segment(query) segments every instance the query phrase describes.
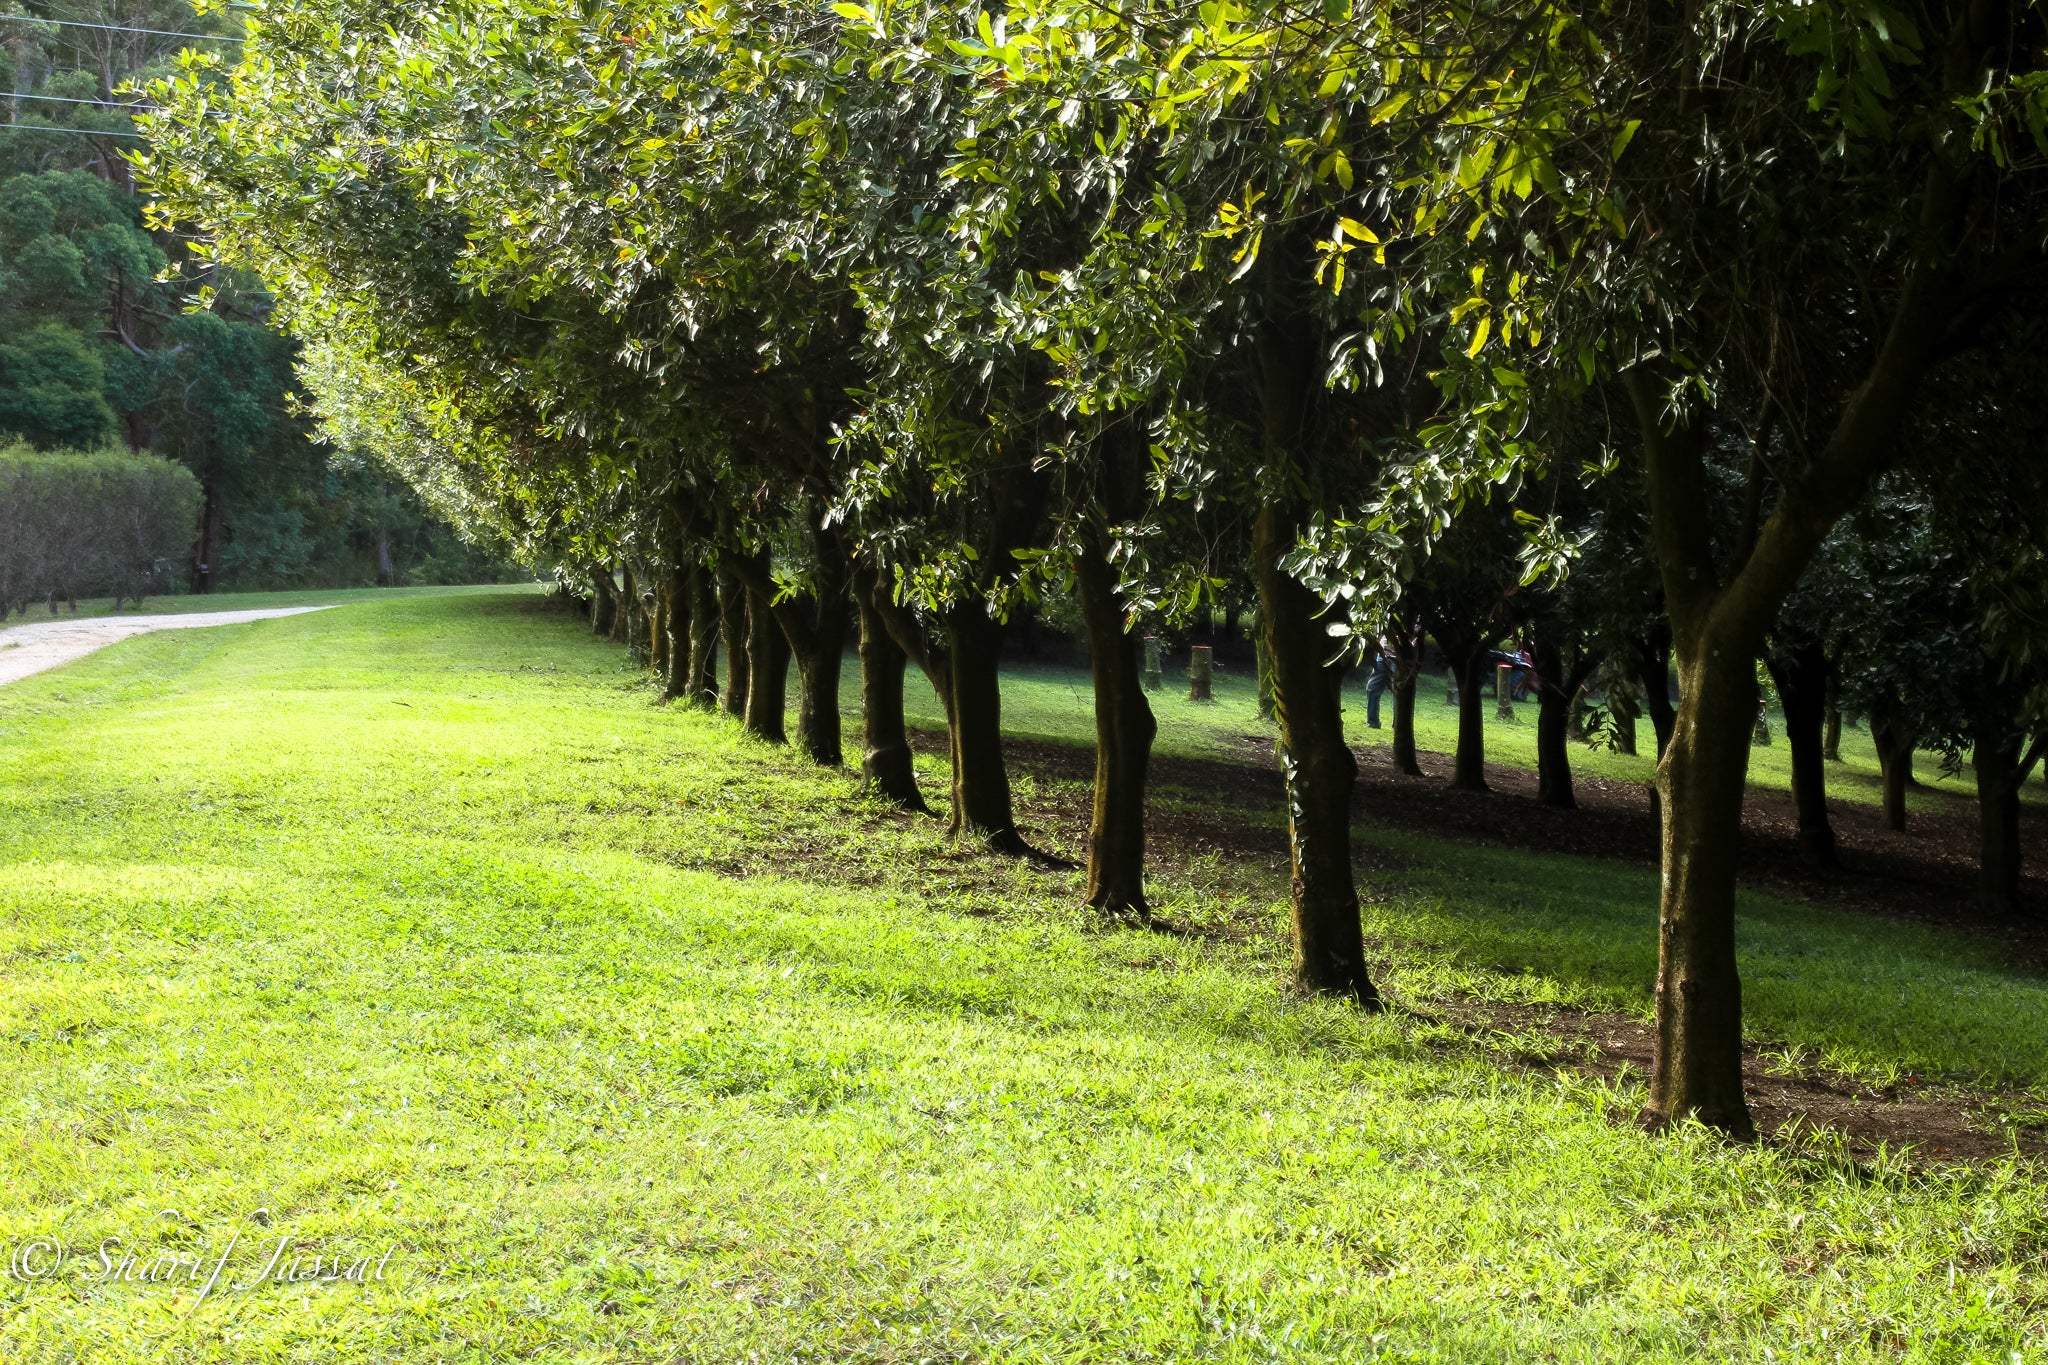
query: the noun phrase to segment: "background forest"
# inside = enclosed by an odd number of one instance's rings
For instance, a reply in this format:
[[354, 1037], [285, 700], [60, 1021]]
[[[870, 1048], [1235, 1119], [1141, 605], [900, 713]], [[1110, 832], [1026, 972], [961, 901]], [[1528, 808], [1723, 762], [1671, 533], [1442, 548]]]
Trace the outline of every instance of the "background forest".
[[[83, 450], [119, 446], [169, 457], [191, 470], [203, 492], [203, 509], [188, 548], [163, 565], [154, 589], [256, 589], [491, 580], [504, 575], [504, 562], [469, 547], [382, 466], [312, 439], [312, 423], [293, 399], [295, 343], [265, 325], [272, 300], [251, 277], [192, 259], [182, 234], [148, 230], [125, 153], [142, 145], [128, 107], [141, 101], [126, 90], [170, 71], [180, 48], [232, 47], [236, 22], [224, 14], [197, 17], [186, 3], [42, 6], [0, 18], [0, 115], [7, 131], [0, 138], [0, 442]], [[72, 586], [40, 581], [33, 597]]]

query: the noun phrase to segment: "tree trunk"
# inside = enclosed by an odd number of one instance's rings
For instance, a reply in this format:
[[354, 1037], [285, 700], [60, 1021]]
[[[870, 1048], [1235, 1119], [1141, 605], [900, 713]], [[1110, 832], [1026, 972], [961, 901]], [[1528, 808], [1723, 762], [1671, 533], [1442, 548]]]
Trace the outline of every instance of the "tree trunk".
[[218, 474], [210, 472], [202, 480], [203, 501], [199, 530], [195, 545], [193, 583], [198, 593], [212, 593], [220, 578], [220, 560], [224, 513], [224, 502]]
[[2022, 764], [2022, 736], [2015, 729], [1988, 712], [1978, 720], [1972, 757], [1977, 784], [1980, 832], [1979, 908], [1993, 916], [2011, 915], [2019, 909], [2022, 854], [2019, 840], [2020, 788], [2026, 774]]
[[872, 595], [877, 590], [871, 575], [859, 573], [853, 582], [859, 611], [864, 741], [862, 768], [866, 790], [903, 809], [930, 814], [917, 784], [904, 713], [904, 684], [907, 656], [890, 634]]
[[623, 585], [615, 601], [611, 627], [607, 637], [612, 643], [628, 643], [633, 637], [633, 620], [638, 608], [637, 592], [630, 566], [623, 566], [620, 577]]
[[1842, 727], [1842, 716], [1839, 703], [1839, 688], [1831, 668], [1825, 687], [1824, 716], [1824, 726], [1822, 742], [1822, 759], [1828, 762], [1840, 762], [1840, 742]]
[[1365, 1008], [1379, 1008], [1379, 996], [1366, 970], [1361, 918], [1352, 862], [1350, 820], [1357, 765], [1343, 734], [1340, 702], [1329, 685], [1321, 656], [1327, 637], [1318, 624], [1322, 603], [1283, 568], [1280, 558], [1292, 548], [1298, 531], [1295, 518], [1270, 502], [1258, 509], [1253, 528], [1252, 557], [1260, 595], [1260, 621], [1272, 673], [1272, 687], [1288, 806], [1292, 868], [1291, 891], [1295, 948], [1294, 979], [1305, 990], [1351, 995]]
[[1741, 833], [1741, 814], [1756, 696], [1753, 654], [1746, 642], [1717, 639], [1702, 631], [1679, 643], [1680, 700], [1675, 725], [1657, 769], [1663, 819], [1657, 1018], [1657, 1058], [1649, 1105], [1652, 1115], [1671, 1121], [1689, 1115], [1745, 1139], [1755, 1133], [1743, 1093], [1740, 979], [1736, 963], [1734, 897]]
[[[1352, 856], [1350, 822], [1357, 767], [1343, 731], [1341, 699], [1322, 663], [1329, 647], [1321, 600], [1284, 569], [1283, 561], [1298, 541], [1305, 509], [1273, 494], [1254, 512], [1250, 551], [1259, 604], [1260, 626], [1268, 650], [1289, 823], [1295, 984], [1305, 990], [1351, 996], [1364, 1010], [1381, 1008], [1380, 997], [1368, 974]], [[1278, 263], [1289, 258], [1287, 248], [1274, 245], [1260, 255], [1269, 312], [1257, 341], [1257, 389], [1264, 465], [1280, 483], [1300, 477], [1314, 461], [1297, 457], [1296, 446], [1312, 438], [1311, 403], [1321, 391], [1322, 347], [1312, 316], [1300, 297], [1300, 273]]]
[[[770, 604], [770, 591], [744, 580], [745, 588], [748, 687], [744, 718], [745, 728], [757, 737], [774, 744], [786, 744], [786, 699], [790, 654], [788, 639]], [[765, 565], [766, 551], [757, 553]]]
[[[1828, 533], [1867, 493], [1889, 457], [1953, 320], [1961, 293], [1943, 250], [1926, 250], [1913, 257], [1877, 353], [1841, 408], [1832, 431], [1779, 486], [1769, 515], [1723, 562], [1713, 543], [1706, 417], [1674, 419], [1668, 403], [1678, 372], [1663, 362], [1645, 361], [1622, 374], [1640, 431], [1655, 554], [1679, 663], [1680, 699], [1677, 722], [1658, 769], [1663, 808], [1662, 895], [1657, 1012], [1658, 1045], [1649, 1112], [1668, 1121], [1691, 1115], [1745, 1139], [1754, 1133], [1742, 1090], [1740, 988], [1734, 950], [1734, 894], [1745, 780], [1756, 701], [1755, 660], [1772, 623]], [[1925, 192], [1912, 210], [1926, 241], [1945, 240], [1965, 219], [1964, 197], [1946, 160], [1928, 157]]]
[[1638, 674], [1643, 692], [1643, 709], [1651, 722], [1656, 741], [1656, 752], [1660, 759], [1668, 747], [1676, 723], [1677, 711], [1670, 701], [1670, 675], [1671, 651], [1668, 637], [1640, 643]]
[[788, 603], [780, 612], [793, 647], [797, 648], [800, 678], [799, 741], [806, 754], [818, 765], [836, 767], [843, 763], [840, 686], [846, 643], [851, 623], [850, 564], [841, 536], [824, 524], [825, 508], [815, 500], [809, 509], [810, 532], [813, 544], [815, 599]]
[[824, 508], [813, 504], [810, 510], [814, 555], [813, 590], [777, 600], [769, 553], [732, 557], [729, 564], [747, 586], [750, 604], [759, 603], [770, 613], [784, 635], [788, 654], [795, 659], [799, 679], [798, 744], [820, 766], [839, 766], [843, 758], [839, 690], [849, 619], [848, 577], [850, 568], [840, 537], [823, 525]]
[[1881, 699], [1871, 710], [1871, 732], [1880, 763], [1882, 784], [1882, 813], [1886, 828], [1903, 833], [1907, 827], [1906, 792], [1911, 779], [1911, 767], [1918, 736], [1917, 729], [1895, 703]]
[[683, 694], [690, 705], [713, 709], [718, 706], [718, 690], [716, 674], [717, 654], [721, 630], [716, 578], [712, 570], [700, 563], [690, 565], [686, 579], [689, 604], [688, 654]]
[[671, 616], [678, 604], [676, 595], [671, 592], [671, 586], [677, 576], [673, 566], [656, 571], [653, 581], [653, 602], [648, 621], [648, 645], [651, 668], [662, 681], [664, 698], [670, 695], [668, 690], [674, 675], [669, 649]]
[[1539, 772], [1538, 803], [1561, 808], [1576, 808], [1569, 752], [1569, 732], [1577, 694], [1595, 663], [1591, 655], [1583, 654], [1568, 670], [1563, 663], [1562, 651], [1538, 632], [1534, 662], [1539, 678], [1537, 749]]
[[953, 772], [949, 836], [974, 838], [995, 852], [1024, 856], [1033, 852], [1016, 829], [1006, 766], [1001, 747], [1001, 707], [999, 669], [1000, 626], [978, 602], [971, 601], [950, 611], [947, 623], [948, 654], [945, 669]]
[[720, 704], [725, 713], [735, 718], [745, 718], [749, 694], [748, 594], [744, 582], [723, 562], [717, 572], [721, 642], [726, 664], [726, 680]]
[[609, 566], [593, 565], [590, 571], [593, 592], [591, 617], [593, 633], [598, 637], [607, 638], [611, 636], [617, 608], [617, 589]]
[[1422, 650], [1419, 637], [1396, 633], [1395, 638], [1395, 664], [1392, 690], [1391, 743], [1392, 761], [1397, 771], [1412, 776], [1423, 776], [1418, 761], [1414, 723], [1417, 687], [1422, 665]]
[[1091, 534], [1077, 557], [1078, 596], [1087, 631], [1093, 679], [1097, 746], [1087, 874], [1087, 904], [1106, 914], [1130, 913], [1150, 917], [1144, 892], [1145, 790], [1150, 750], [1157, 726], [1144, 692], [1141, 641], [1127, 630], [1123, 606], [1116, 592], [1116, 576], [1098, 540]]
[[1265, 644], [1262, 626], [1255, 636], [1254, 652], [1257, 675], [1257, 702], [1259, 718], [1270, 722], [1275, 716], [1273, 697], [1271, 661]]
[[831, 602], [817, 603], [816, 624], [808, 631], [804, 649], [798, 655], [799, 689], [798, 740], [805, 753], [820, 766], [837, 767], [843, 763], [842, 730], [839, 700], [844, 644], [848, 626], [848, 607], [842, 584]]
[[689, 640], [694, 622], [690, 594], [690, 569], [681, 563], [671, 562], [663, 576], [656, 659], [663, 683], [663, 696], [672, 702], [689, 695]]
[[654, 643], [654, 624], [658, 609], [658, 599], [651, 589], [651, 577], [644, 566], [632, 575], [634, 612], [628, 626], [632, 636], [631, 649], [635, 662], [643, 667], [651, 669], [655, 667]]
[[1610, 672], [1607, 677], [1604, 697], [1615, 751], [1633, 756], [1637, 754], [1638, 721], [1642, 710], [1638, 683], [1625, 677], [1618, 677]]
[[1458, 730], [1452, 777], [1449, 784], [1454, 790], [1489, 791], [1484, 775], [1484, 714], [1481, 687], [1487, 663], [1487, 648], [1482, 644], [1473, 647], [1466, 655], [1456, 661], [1458, 688]]
[[1821, 643], [1807, 639], [1792, 648], [1767, 655], [1766, 662], [1782, 704], [1791, 763], [1791, 788], [1798, 820], [1798, 845], [1804, 857], [1817, 866], [1829, 869], [1839, 867], [1837, 840], [1830, 821], [1825, 792], [1824, 724], [1827, 705], [1828, 662]]

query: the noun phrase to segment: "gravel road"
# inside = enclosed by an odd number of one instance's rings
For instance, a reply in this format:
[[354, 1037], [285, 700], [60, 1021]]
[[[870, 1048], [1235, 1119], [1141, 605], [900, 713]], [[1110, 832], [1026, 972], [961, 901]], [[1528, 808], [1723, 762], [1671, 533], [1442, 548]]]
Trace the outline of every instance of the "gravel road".
[[329, 608], [314, 606], [202, 613], [103, 617], [48, 621], [0, 630], [0, 686], [73, 661], [123, 639], [157, 630], [209, 627], [301, 614]]

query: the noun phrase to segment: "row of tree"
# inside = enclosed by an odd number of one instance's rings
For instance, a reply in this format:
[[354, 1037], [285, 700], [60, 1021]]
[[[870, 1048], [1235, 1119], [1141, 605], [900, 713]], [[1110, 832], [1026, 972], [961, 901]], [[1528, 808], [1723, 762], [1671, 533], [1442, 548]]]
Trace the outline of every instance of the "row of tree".
[[[1808, 735], [1807, 698], [1854, 685], [1922, 735], [1966, 715], [1976, 752], [2013, 758], [2041, 720], [2048, 528], [2035, 432], [2048, 144], [2048, 38], [2036, 8], [1991, 0], [1533, 4], [1023, 0], [998, 5], [457, 1], [395, 15], [345, 0], [266, 5], [237, 58], [197, 55], [157, 90], [144, 173], [162, 215], [194, 222], [270, 285], [307, 348], [325, 418], [407, 470], [438, 505], [562, 562], [635, 566], [621, 609], [607, 567], [588, 579], [600, 616], [644, 611], [673, 696], [732, 708], [763, 737], [781, 738], [787, 670], [798, 672], [798, 743], [820, 763], [838, 763], [840, 644], [858, 617], [867, 777], [887, 797], [916, 805], [900, 702], [908, 662], [930, 677], [949, 719], [953, 828], [1022, 855], [1003, 764], [996, 654], [1002, 616], [1070, 590], [1089, 634], [1099, 743], [1087, 895], [1104, 911], [1142, 910], [1144, 781], [1153, 728], [1133, 621], [1251, 596], [1286, 775], [1297, 981], [1374, 1006], [1349, 843], [1356, 769], [1334, 683], [1382, 633], [1403, 653], [1427, 630], [1465, 677], [1459, 781], [1482, 782], [1477, 681], [1490, 644], [1526, 625], [1562, 698], [1599, 669], [1657, 728], [1664, 861], [1653, 1112], [1747, 1132], [1734, 932], [1736, 842], [1762, 659]], [[1974, 678], [1968, 709], [1928, 696], [1898, 636], [1948, 607], [1940, 678]], [[711, 673], [717, 639], [735, 644], [721, 694]], [[1545, 720], [1546, 755], [1562, 753], [1561, 705]]]
[[157, 457], [118, 450], [49, 453], [20, 446], [0, 449], [0, 621], [40, 600], [53, 605], [62, 597], [75, 606], [78, 595], [109, 593], [119, 603], [166, 591], [181, 576], [182, 562], [203, 497], [197, 480], [183, 466]]

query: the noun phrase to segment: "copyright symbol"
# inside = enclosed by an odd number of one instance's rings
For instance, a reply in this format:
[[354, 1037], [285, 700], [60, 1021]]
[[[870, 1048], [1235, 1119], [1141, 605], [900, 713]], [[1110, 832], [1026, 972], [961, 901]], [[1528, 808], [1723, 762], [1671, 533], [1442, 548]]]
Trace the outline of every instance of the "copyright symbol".
[[14, 1280], [32, 1282], [54, 1278], [61, 1268], [67, 1252], [62, 1242], [54, 1238], [34, 1238], [19, 1244], [12, 1250], [9, 1262], [9, 1273]]

